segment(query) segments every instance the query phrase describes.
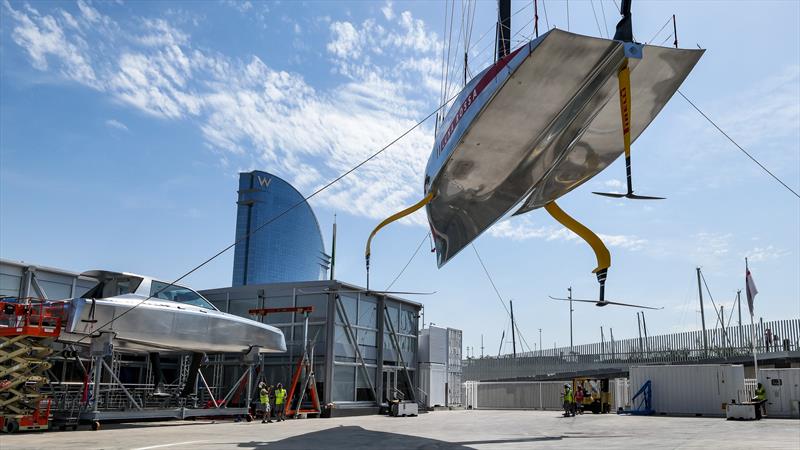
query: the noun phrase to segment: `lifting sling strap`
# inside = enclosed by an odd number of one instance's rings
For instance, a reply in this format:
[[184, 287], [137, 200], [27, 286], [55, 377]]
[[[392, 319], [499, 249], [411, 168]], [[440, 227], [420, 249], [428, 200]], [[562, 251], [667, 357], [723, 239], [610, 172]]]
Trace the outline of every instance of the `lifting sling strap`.
[[367, 290], [369, 290], [369, 273], [371, 249], [371, 241], [378, 231], [387, 225], [408, 215], [418, 210], [432, 201], [435, 196], [434, 192], [430, 191], [421, 201], [401, 211], [394, 214], [381, 222], [370, 234], [366, 244], [365, 252], [365, 256], [367, 276]]

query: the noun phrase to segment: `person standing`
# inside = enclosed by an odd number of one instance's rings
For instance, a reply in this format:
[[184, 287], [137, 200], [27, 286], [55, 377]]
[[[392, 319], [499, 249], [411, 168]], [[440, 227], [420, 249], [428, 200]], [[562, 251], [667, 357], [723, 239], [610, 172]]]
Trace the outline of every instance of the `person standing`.
[[581, 414], [583, 413], [583, 405], [585, 393], [582, 385], [578, 385], [576, 389], [575, 395], [576, 407], [578, 413]]
[[759, 408], [760, 416], [765, 417], [766, 415], [766, 409], [765, 405], [767, 400], [766, 394], [766, 390], [762, 383], [758, 383], [757, 388], [755, 392], [755, 400], [757, 403], [757, 408]]
[[263, 383], [260, 389], [259, 396], [260, 406], [262, 410], [262, 419], [261, 423], [272, 423], [270, 412], [271, 413], [270, 401], [269, 397], [269, 393], [265, 385]]
[[276, 387], [275, 394], [275, 399], [276, 415], [277, 421], [281, 421], [285, 420], [285, 413], [286, 391], [283, 387], [282, 383], [278, 383]]
[[573, 394], [571, 388], [569, 384], [564, 384], [563, 402], [563, 406], [565, 411], [564, 415], [565, 417], [574, 416], [573, 404]]

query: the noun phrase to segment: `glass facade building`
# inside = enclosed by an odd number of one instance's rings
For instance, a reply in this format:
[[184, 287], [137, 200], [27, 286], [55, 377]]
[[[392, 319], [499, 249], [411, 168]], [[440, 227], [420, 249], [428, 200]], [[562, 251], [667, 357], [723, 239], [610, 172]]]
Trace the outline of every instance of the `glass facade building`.
[[323, 240], [318, 222], [309, 204], [304, 201], [304, 196], [288, 183], [278, 177], [263, 171], [240, 173], [237, 207], [236, 240], [232, 285], [239, 286], [266, 283], [321, 280], [326, 278], [330, 257], [325, 253]]
[[[416, 390], [418, 355], [418, 322], [421, 310], [421, 304], [389, 295], [364, 292], [360, 287], [337, 281], [312, 281], [308, 282], [265, 284], [207, 290], [200, 293], [222, 311], [249, 318], [249, 309], [312, 306], [306, 339], [312, 344], [317, 389], [323, 404], [335, 404], [338, 409], [353, 407], [379, 407], [398, 397], [412, 399], [421, 394]], [[299, 357], [303, 354], [304, 332], [304, 317], [301, 313], [281, 312], [259, 317], [259, 321], [275, 326], [283, 331], [287, 344], [287, 352], [280, 354], [263, 354], [259, 373], [270, 383], [282, 382], [285, 386], [291, 379]], [[225, 365], [225, 385], [228, 386], [241, 375], [241, 361], [232, 357]]]

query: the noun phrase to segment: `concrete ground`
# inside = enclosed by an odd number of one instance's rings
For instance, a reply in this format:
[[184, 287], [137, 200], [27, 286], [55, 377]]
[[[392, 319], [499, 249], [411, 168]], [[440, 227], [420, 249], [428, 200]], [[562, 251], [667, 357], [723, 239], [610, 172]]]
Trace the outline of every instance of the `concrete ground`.
[[416, 417], [396, 418], [377, 416], [298, 420], [267, 424], [223, 421], [171, 422], [126, 424], [105, 424], [100, 431], [92, 431], [83, 426], [77, 431], [0, 435], [0, 446], [3, 450], [18, 449], [181, 449], [203, 450], [224, 448], [286, 450], [329, 449], [433, 449], [446, 450], [469, 449], [572, 448], [749, 448], [800, 448], [800, 421], [773, 419], [754, 422], [737, 422], [714, 418], [640, 417], [610, 415], [585, 415], [574, 418], [563, 418], [556, 412], [528, 411], [459, 411], [433, 412]]

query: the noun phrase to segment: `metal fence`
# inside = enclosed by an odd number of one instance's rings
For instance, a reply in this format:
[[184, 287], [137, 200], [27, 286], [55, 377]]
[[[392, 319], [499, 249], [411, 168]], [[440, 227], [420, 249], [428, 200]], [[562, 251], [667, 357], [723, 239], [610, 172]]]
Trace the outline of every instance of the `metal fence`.
[[477, 380], [495, 380], [530, 377], [554, 373], [598, 369], [625, 369], [634, 364], [664, 364], [668, 363], [738, 361], [751, 356], [751, 331], [755, 334], [756, 353], [762, 354], [800, 351], [800, 318], [756, 323], [753, 330], [750, 325], [736, 326], [706, 330], [705, 337], [702, 330], [619, 340], [611, 340], [573, 346], [539, 350], [534, 352], [518, 353], [516, 359], [511, 355], [464, 360], [462, 367], [464, 381]]

